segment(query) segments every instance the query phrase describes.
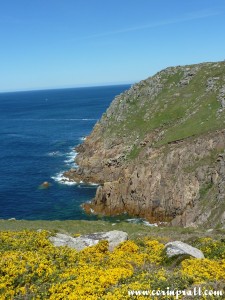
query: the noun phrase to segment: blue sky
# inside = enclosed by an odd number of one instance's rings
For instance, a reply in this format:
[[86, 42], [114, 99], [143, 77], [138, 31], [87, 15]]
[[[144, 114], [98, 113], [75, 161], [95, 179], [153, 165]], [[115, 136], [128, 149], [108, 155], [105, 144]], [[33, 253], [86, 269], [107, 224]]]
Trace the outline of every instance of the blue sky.
[[225, 0], [113, 0], [40, 0], [36, 1], [28, 0], [0, 0], [0, 91], [7, 91], [84, 86], [136, 82], [145, 78], [168, 66], [189, 64], [207, 61], [217, 61], [225, 59]]

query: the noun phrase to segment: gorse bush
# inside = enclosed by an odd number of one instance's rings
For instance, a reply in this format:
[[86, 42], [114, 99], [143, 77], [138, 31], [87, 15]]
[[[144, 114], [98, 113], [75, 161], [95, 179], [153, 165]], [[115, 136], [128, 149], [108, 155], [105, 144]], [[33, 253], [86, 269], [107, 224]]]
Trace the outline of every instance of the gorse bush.
[[225, 243], [224, 241], [214, 240], [210, 238], [200, 238], [195, 241], [195, 246], [202, 250], [204, 253], [206, 258], [213, 259], [219, 259], [224, 258], [225, 260]]
[[[159, 289], [164, 290], [168, 287], [175, 289], [185, 289], [196, 283], [196, 284], [222, 280], [225, 278], [225, 268], [224, 251], [216, 251], [217, 255], [215, 260], [207, 258], [202, 260], [192, 259], [185, 259], [180, 266], [173, 269], [165, 267], [164, 263], [165, 258], [164, 245], [156, 240], [144, 239], [137, 243], [130, 241], [122, 242], [113, 252], [108, 251], [108, 241], [103, 241], [95, 246], [87, 248], [80, 252], [66, 247], [54, 247], [48, 239], [50, 234], [45, 231], [40, 232], [30, 231], [22, 231], [20, 232], [0, 232], [0, 299], [55, 299], [68, 299], [87, 300], [102, 299], [117, 300], [129, 299], [128, 290], [142, 290]], [[213, 241], [204, 240], [197, 242], [201, 244], [206, 256], [211, 255], [207, 245]], [[138, 296], [138, 299], [146, 299], [146, 296]], [[223, 247], [223, 242], [214, 247]], [[161, 296], [161, 299], [171, 299], [166, 296]]]

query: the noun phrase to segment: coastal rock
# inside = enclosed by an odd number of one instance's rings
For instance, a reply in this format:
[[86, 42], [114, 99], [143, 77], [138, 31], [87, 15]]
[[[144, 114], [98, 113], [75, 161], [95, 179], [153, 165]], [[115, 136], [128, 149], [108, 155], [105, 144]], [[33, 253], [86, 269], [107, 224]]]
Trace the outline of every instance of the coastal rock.
[[165, 246], [167, 256], [170, 258], [175, 256], [182, 255], [189, 255], [196, 258], [201, 259], [205, 258], [204, 257], [204, 254], [198, 249], [180, 241], [175, 241], [173, 242], [167, 243]]
[[218, 100], [221, 104], [222, 111], [225, 107], [225, 85], [223, 86], [222, 87], [219, 92], [218, 99]]
[[225, 77], [225, 62], [205, 63], [196, 65], [171, 67], [161, 71], [155, 75], [134, 85], [127, 91], [114, 98], [110, 106], [79, 149], [76, 159], [78, 169], [67, 172], [65, 176], [77, 182], [93, 182], [99, 184], [93, 201], [84, 205], [85, 211], [106, 215], [116, 215], [126, 213], [130, 215], [145, 218], [151, 223], [166, 222], [171, 225], [188, 227], [202, 225], [211, 228], [225, 222], [222, 216], [224, 209], [223, 205], [225, 198], [225, 127], [224, 115], [225, 101], [224, 95]]
[[40, 186], [40, 188], [45, 189], [49, 188], [51, 184], [47, 181], [43, 182]]
[[[203, 191], [207, 192], [212, 187], [218, 190], [219, 199], [225, 198], [225, 193], [223, 190], [223, 183], [224, 173], [223, 169], [224, 159], [216, 160], [216, 153], [225, 147], [224, 131], [214, 134], [210, 134], [206, 137], [168, 144], [166, 155], [164, 148], [160, 149], [146, 149], [139, 155], [139, 160], [145, 160], [145, 164], [141, 164], [136, 160], [129, 165], [119, 169], [112, 166], [109, 168], [103, 167], [101, 173], [93, 174], [89, 174], [96, 177], [92, 180], [96, 182], [99, 180], [104, 181], [99, 176], [105, 175], [105, 182], [98, 187], [95, 198], [91, 203], [86, 203], [86, 209], [88, 206], [98, 214], [116, 215], [126, 212], [131, 215], [147, 218], [151, 223], [169, 221], [174, 225], [189, 226], [195, 222], [198, 224], [205, 223], [210, 215], [201, 210], [206, 208], [206, 206], [202, 208], [198, 206], [198, 200]], [[214, 202], [208, 205], [214, 206]], [[111, 168], [112, 173], [108, 174]], [[222, 211], [218, 209], [218, 214]], [[87, 171], [91, 172], [91, 168]], [[211, 210], [209, 206], [208, 212]], [[90, 165], [92, 161], [90, 158]]]
[[126, 241], [128, 239], [128, 235], [126, 232], [114, 230], [115, 231], [104, 232], [94, 233], [80, 236], [75, 238], [65, 234], [58, 233], [54, 236], [50, 237], [49, 240], [56, 246], [67, 246], [71, 248], [75, 249], [78, 251], [80, 251], [87, 247], [96, 245], [99, 242], [103, 240], [107, 240], [109, 243], [109, 250], [111, 251], [122, 242]]

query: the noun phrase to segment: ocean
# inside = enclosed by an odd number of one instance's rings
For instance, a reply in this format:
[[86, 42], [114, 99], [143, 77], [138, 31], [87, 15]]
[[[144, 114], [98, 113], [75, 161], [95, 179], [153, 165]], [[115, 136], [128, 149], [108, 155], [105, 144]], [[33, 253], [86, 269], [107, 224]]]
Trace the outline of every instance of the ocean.
[[[82, 142], [91, 131], [94, 125], [109, 106], [114, 97], [130, 87], [130, 85], [64, 89], [5, 93], [0, 93], [0, 214], [0, 219], [7, 219], [12, 218], [28, 220], [67, 220], [92, 219], [96, 217], [85, 214], [80, 206], [84, 202], [89, 201], [94, 197], [97, 187], [93, 185], [78, 185], [63, 181], [62, 173], [72, 167], [76, 167], [74, 161], [76, 154], [74, 147]], [[39, 187], [45, 180], [51, 184], [49, 188], [43, 189]]]

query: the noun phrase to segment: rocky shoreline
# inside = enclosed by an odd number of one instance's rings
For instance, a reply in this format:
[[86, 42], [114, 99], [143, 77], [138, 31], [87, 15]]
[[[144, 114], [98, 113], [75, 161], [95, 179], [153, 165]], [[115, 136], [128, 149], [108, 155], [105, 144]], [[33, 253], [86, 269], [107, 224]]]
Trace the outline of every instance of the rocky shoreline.
[[111, 105], [100, 121], [96, 124], [92, 132], [83, 143], [76, 148], [77, 153], [76, 162], [79, 167], [63, 174], [72, 181], [88, 183], [93, 182], [99, 185], [95, 197], [91, 203], [84, 203], [85, 212], [93, 212], [106, 215], [116, 215], [124, 213], [134, 216], [143, 217], [152, 223], [159, 222], [168, 222], [172, 225], [187, 226], [196, 226], [201, 225], [213, 227], [217, 225], [224, 226], [225, 218], [225, 151], [225, 131], [223, 106], [225, 81], [225, 62], [220, 63], [211, 63], [181, 67], [169, 68], [142, 82], [135, 85], [129, 90], [115, 98]]
[[[217, 202], [225, 198], [225, 191], [223, 187], [225, 183], [225, 153], [220, 153], [225, 147], [225, 130], [215, 133], [199, 138], [171, 144], [166, 150], [170, 153], [165, 156], [165, 148], [153, 150], [149, 159], [151, 166], [151, 170], [149, 170], [148, 164], [138, 166], [135, 161], [124, 169], [120, 169], [120, 175], [119, 180], [104, 182], [98, 173], [92, 173], [90, 169], [73, 169], [63, 174], [72, 181], [87, 183], [94, 182], [100, 186], [98, 186], [95, 198], [92, 202], [83, 204], [84, 210], [88, 213], [104, 214], [109, 216], [122, 214], [125, 212], [131, 215], [146, 218], [150, 223], [161, 222], [171, 222], [171, 225], [192, 226], [193, 222], [200, 224], [209, 217], [203, 212], [198, 201], [201, 186], [213, 185], [217, 190]], [[212, 165], [200, 165], [192, 172], [188, 172], [193, 158], [197, 161], [203, 161], [208, 159], [213, 151], [215, 152], [215, 160]], [[150, 201], [148, 208], [143, 200], [143, 207], [139, 198], [147, 199], [148, 195], [157, 200]], [[109, 167], [106, 166], [101, 172], [101, 176], [103, 174], [108, 175]], [[137, 202], [138, 192], [141, 193]]]

